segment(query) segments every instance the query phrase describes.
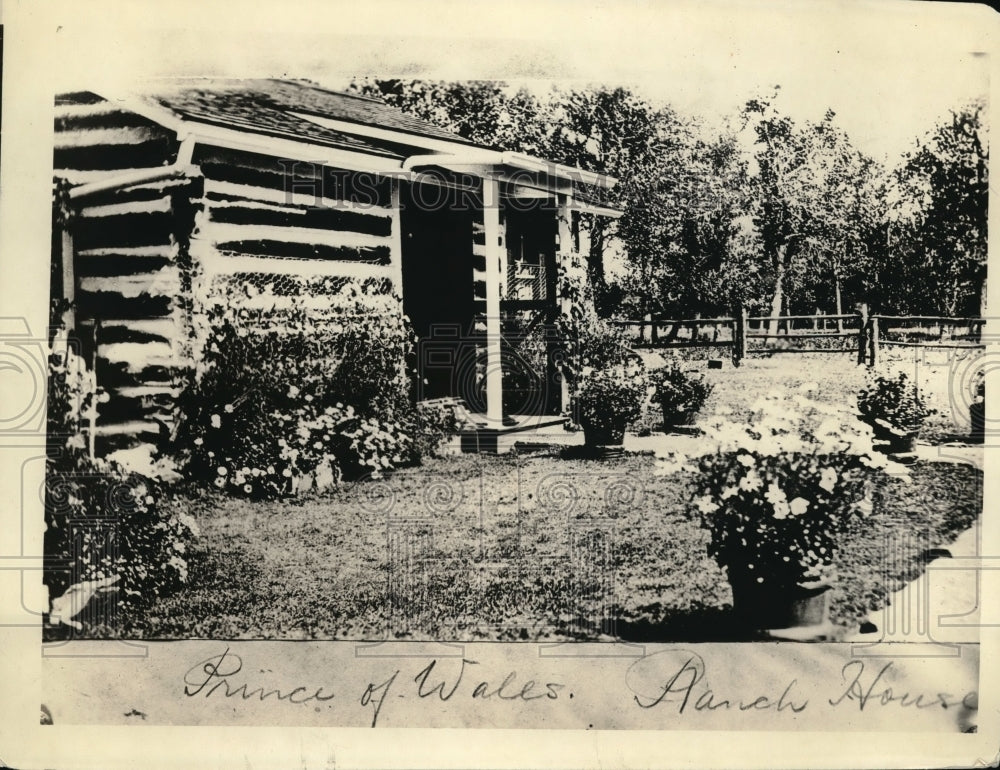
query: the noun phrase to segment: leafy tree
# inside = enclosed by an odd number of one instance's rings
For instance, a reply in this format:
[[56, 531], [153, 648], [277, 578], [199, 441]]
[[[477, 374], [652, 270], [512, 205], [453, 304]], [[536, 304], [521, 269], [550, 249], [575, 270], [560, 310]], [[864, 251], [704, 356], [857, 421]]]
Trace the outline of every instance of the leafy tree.
[[940, 123], [907, 154], [896, 174], [893, 199], [892, 220], [897, 252], [895, 256], [908, 278], [906, 295], [896, 300], [912, 313], [920, 307], [945, 315], [978, 315], [984, 311], [987, 256], [987, 215], [989, 180], [988, 167], [988, 127], [985, 121], [985, 107], [981, 101], [975, 101], [952, 113], [951, 119]]

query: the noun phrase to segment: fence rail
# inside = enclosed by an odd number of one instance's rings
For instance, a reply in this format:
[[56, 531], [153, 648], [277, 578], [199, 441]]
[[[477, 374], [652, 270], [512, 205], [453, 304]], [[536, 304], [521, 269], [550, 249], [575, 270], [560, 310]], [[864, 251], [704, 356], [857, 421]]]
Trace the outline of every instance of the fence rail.
[[[858, 362], [873, 366], [877, 364], [882, 346], [970, 349], [983, 348], [982, 333], [986, 320], [982, 318], [951, 318], [940, 316], [908, 316], [869, 314], [868, 306], [862, 305], [857, 313], [772, 316], [749, 316], [743, 308], [730, 317], [679, 319], [658, 319], [648, 316], [643, 319], [614, 320], [610, 323], [636, 335], [629, 343], [638, 348], [679, 348], [716, 347], [731, 348], [734, 364], [754, 353], [856, 353]], [[854, 344], [836, 347], [808, 346], [810, 340], [820, 343], [852, 339]]]

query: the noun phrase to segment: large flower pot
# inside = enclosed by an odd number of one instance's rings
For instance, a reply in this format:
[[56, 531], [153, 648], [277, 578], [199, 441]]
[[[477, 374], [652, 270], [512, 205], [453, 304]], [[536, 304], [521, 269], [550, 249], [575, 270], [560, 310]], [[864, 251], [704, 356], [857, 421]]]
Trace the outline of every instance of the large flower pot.
[[583, 423], [585, 446], [589, 455], [597, 458], [619, 456], [623, 454], [623, 446], [625, 427], [621, 426], [595, 425]]
[[790, 586], [776, 586], [758, 583], [748, 575], [738, 575], [729, 577], [733, 595], [733, 612], [741, 626], [770, 638], [805, 641], [829, 638], [833, 628], [829, 618], [829, 591], [832, 586], [828, 581], [805, 582]]
[[661, 405], [663, 413], [663, 422], [665, 428], [681, 427], [691, 426], [694, 422], [696, 412], [692, 410], [677, 411], [673, 406]]

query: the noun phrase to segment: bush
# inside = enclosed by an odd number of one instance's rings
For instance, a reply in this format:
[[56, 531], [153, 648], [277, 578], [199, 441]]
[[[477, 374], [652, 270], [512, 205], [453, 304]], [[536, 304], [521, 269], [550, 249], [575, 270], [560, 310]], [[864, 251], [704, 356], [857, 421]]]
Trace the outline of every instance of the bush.
[[641, 415], [646, 399], [647, 383], [644, 370], [640, 367], [617, 367], [593, 371], [582, 377], [574, 393], [575, 415], [585, 431], [609, 435], [613, 444], [619, 442], [625, 429]]
[[[840, 540], [856, 518], [870, 513], [870, 483], [876, 471], [889, 471], [905, 478], [906, 470], [873, 450], [871, 430], [845, 411], [814, 402], [801, 393], [793, 397], [774, 394], [759, 401], [745, 424], [716, 419], [710, 430], [720, 442], [719, 451], [701, 458], [696, 465], [698, 493], [691, 509], [711, 535], [708, 552], [734, 577], [782, 590], [827, 576]], [[674, 454], [661, 458], [659, 472], [665, 474], [692, 469], [685, 459]]]
[[895, 433], [913, 433], [919, 431], [926, 420], [935, 410], [928, 408], [917, 388], [905, 372], [900, 372], [896, 378], [880, 375], [870, 376], [864, 388], [859, 391], [857, 399], [861, 419], [870, 425], [884, 427]]
[[187, 582], [187, 551], [197, 534], [196, 523], [178, 505], [164, 505], [160, 481], [133, 473], [116, 464], [88, 457], [83, 425], [97, 401], [105, 397], [95, 386], [93, 376], [71, 349], [50, 354], [49, 369], [45, 511], [45, 565], [43, 580], [53, 598], [61, 596], [73, 585], [92, 580], [116, 579], [120, 602], [128, 606], [145, 605]]
[[[334, 313], [324, 320], [301, 310], [277, 311], [241, 309], [222, 297], [205, 312], [202, 356], [181, 399], [177, 444], [186, 457], [187, 475], [231, 493], [269, 499], [295, 491], [298, 481], [310, 473], [333, 482], [381, 473], [419, 460], [422, 451], [432, 450], [427, 430], [410, 399], [410, 380], [403, 364], [412, 354], [413, 336], [396, 299], [347, 285], [336, 299]], [[424, 441], [415, 441], [414, 431], [424, 429]]]
[[[702, 376], [688, 373], [675, 361], [666, 366], [654, 370], [649, 377], [654, 388], [653, 401], [662, 407], [667, 424], [683, 424], [690, 417], [702, 408], [714, 388], [705, 382]], [[677, 423], [671, 422], [670, 416], [676, 416]]]

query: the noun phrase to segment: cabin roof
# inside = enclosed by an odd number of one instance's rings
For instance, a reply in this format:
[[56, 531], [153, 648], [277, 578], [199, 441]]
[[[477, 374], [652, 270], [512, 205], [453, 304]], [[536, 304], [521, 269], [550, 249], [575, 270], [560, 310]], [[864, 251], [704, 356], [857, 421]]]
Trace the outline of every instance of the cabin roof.
[[[401, 158], [413, 153], [407, 146], [407, 135], [445, 141], [470, 147], [478, 146], [460, 136], [431, 123], [407, 114], [376, 99], [327, 89], [306, 82], [269, 79], [241, 79], [235, 80], [195, 78], [162, 81], [145, 92], [144, 100], [166, 108], [183, 118], [304, 141], [356, 150], [392, 158]], [[397, 141], [380, 140], [335, 129], [309, 120], [309, 116], [401, 133]]]

